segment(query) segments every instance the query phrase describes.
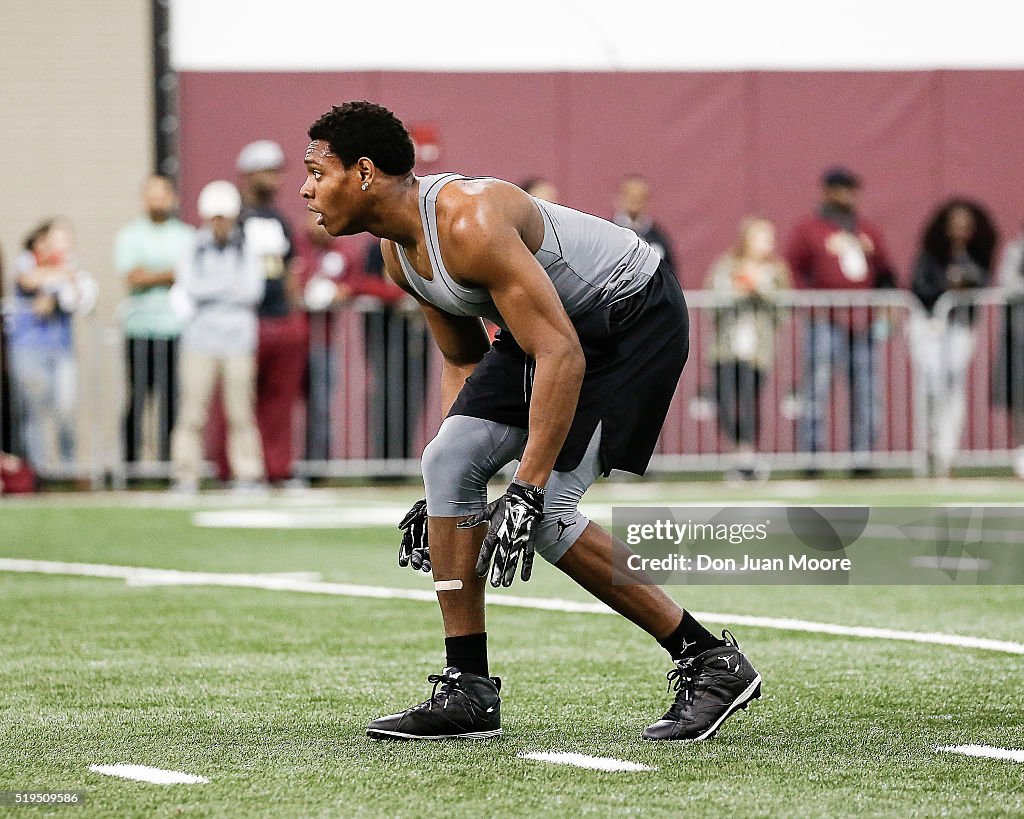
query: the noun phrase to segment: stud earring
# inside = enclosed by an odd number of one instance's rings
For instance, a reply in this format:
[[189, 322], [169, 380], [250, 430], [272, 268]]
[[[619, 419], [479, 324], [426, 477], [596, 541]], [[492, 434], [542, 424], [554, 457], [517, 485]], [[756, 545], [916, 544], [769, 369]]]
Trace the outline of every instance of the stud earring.
[[369, 184], [368, 182], [364, 182], [361, 186], [361, 190], [365, 191], [369, 188]]

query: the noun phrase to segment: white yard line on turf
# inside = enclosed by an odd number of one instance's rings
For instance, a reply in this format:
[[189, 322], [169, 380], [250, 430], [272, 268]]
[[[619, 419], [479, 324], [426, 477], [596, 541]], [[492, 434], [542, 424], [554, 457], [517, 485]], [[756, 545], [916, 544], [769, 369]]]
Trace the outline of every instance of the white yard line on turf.
[[[139, 587], [146, 586], [181, 585], [191, 585], [187, 579], [182, 579], [179, 573], [174, 572], [143, 570], [137, 574], [125, 578], [127, 585]], [[275, 578], [307, 582], [319, 582], [322, 576], [319, 572], [282, 572], [280, 573], [261, 573], [255, 576], [266, 578]]]
[[562, 752], [526, 752], [518, 754], [519, 758], [596, 770], [614, 772], [634, 772], [658, 770], [649, 766], [638, 763], [612, 758], [597, 757], [585, 754]]
[[[395, 522], [403, 517], [408, 507], [404, 504], [382, 504], [374, 507], [346, 507], [312, 509], [277, 507], [246, 508], [196, 511], [192, 517], [193, 525], [204, 528], [303, 529], [364, 528], [383, 526], [394, 529]], [[615, 504], [601, 503], [582, 503], [579, 510], [590, 519], [605, 522], [612, 522], [614, 508], [647, 507], [663, 507], [667, 504], [654, 501], [643, 503], [629, 501]], [[780, 507], [780, 502], [755, 502], [731, 501], [728, 506]], [[707, 507], [720, 505], [715, 503], [673, 503], [672, 507]]]
[[109, 765], [90, 765], [89, 770], [96, 773], [155, 784], [204, 784], [210, 782], [207, 778], [200, 776], [176, 771], [161, 769], [143, 765], [127, 764], [119, 764]]
[[[408, 589], [306, 580], [280, 575], [198, 572], [111, 565], [0, 558], [0, 571], [122, 579], [132, 585], [170, 585], [235, 587], [352, 597], [437, 602], [434, 590]], [[920, 632], [861, 626], [849, 626], [798, 619], [693, 611], [695, 619], [721, 624], [862, 638], [891, 640], [987, 650], [1024, 656], [1024, 643], [932, 632]], [[612, 610], [599, 602], [582, 602], [553, 598], [529, 597], [495, 593], [488, 596], [488, 602], [493, 605], [571, 613], [610, 614]]]
[[382, 508], [364, 507], [353, 508], [311, 509], [262, 508], [200, 511], [193, 513], [192, 522], [196, 527], [210, 528], [303, 529], [359, 528], [383, 526], [391, 527], [404, 512], [399, 512], [404, 506], [390, 505]]
[[1006, 749], [983, 745], [969, 744], [956, 746], [936, 746], [936, 752], [949, 752], [968, 756], [1012, 761], [1024, 764], [1024, 750]]

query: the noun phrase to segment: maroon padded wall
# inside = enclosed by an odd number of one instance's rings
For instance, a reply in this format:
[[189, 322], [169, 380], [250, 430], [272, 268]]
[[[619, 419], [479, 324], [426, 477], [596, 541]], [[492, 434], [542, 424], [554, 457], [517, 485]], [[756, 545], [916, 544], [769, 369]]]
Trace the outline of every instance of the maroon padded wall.
[[673, 234], [685, 286], [698, 287], [712, 258], [730, 244], [740, 217], [755, 211], [776, 219], [784, 237], [796, 219], [815, 205], [821, 168], [840, 161], [863, 175], [862, 213], [882, 224], [896, 263], [905, 277], [924, 219], [941, 198], [955, 193], [975, 196], [992, 209], [1004, 237], [1017, 230], [1024, 212], [1024, 71], [926, 71], [920, 72], [574, 73], [507, 74], [370, 72], [338, 73], [183, 73], [180, 78], [182, 187], [185, 215], [195, 218], [194, 200], [203, 183], [217, 177], [234, 178], [234, 157], [249, 139], [272, 138], [282, 143], [291, 162], [281, 203], [298, 221], [304, 208], [298, 197], [307, 126], [334, 102], [366, 97], [392, 107], [408, 124], [425, 123], [439, 127], [443, 154], [436, 164], [419, 166], [419, 173], [453, 170], [516, 180], [538, 174], [553, 178], [565, 204], [609, 216], [616, 182], [626, 172], [643, 172], [654, 181], [654, 214]]

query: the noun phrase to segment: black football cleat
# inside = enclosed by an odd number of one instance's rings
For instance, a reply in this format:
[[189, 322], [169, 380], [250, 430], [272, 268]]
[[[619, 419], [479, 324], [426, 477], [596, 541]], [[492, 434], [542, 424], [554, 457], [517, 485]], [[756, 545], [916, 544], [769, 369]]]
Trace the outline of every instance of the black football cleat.
[[375, 719], [367, 727], [367, 737], [380, 740], [431, 740], [455, 738], [472, 739], [487, 739], [502, 735], [500, 724], [500, 678], [463, 673], [449, 666], [440, 675], [432, 674], [427, 679], [434, 685], [431, 698], [400, 713]]
[[732, 634], [726, 631], [722, 633], [727, 645], [676, 662], [677, 667], [667, 674], [671, 689], [677, 690], [675, 700], [664, 717], [644, 730], [643, 737], [649, 740], [704, 740], [712, 737], [727, 718], [738, 710], [747, 708], [750, 702], [761, 696], [761, 677], [740, 650]]

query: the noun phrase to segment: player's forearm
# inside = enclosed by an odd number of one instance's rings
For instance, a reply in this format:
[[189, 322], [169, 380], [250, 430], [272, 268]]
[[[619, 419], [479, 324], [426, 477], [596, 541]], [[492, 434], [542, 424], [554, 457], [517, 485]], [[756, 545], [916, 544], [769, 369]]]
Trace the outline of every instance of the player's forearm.
[[570, 429], [574, 417], [585, 370], [585, 361], [582, 351], [577, 344], [537, 357], [530, 406], [528, 441], [516, 475], [519, 479], [538, 487], [545, 486]]

